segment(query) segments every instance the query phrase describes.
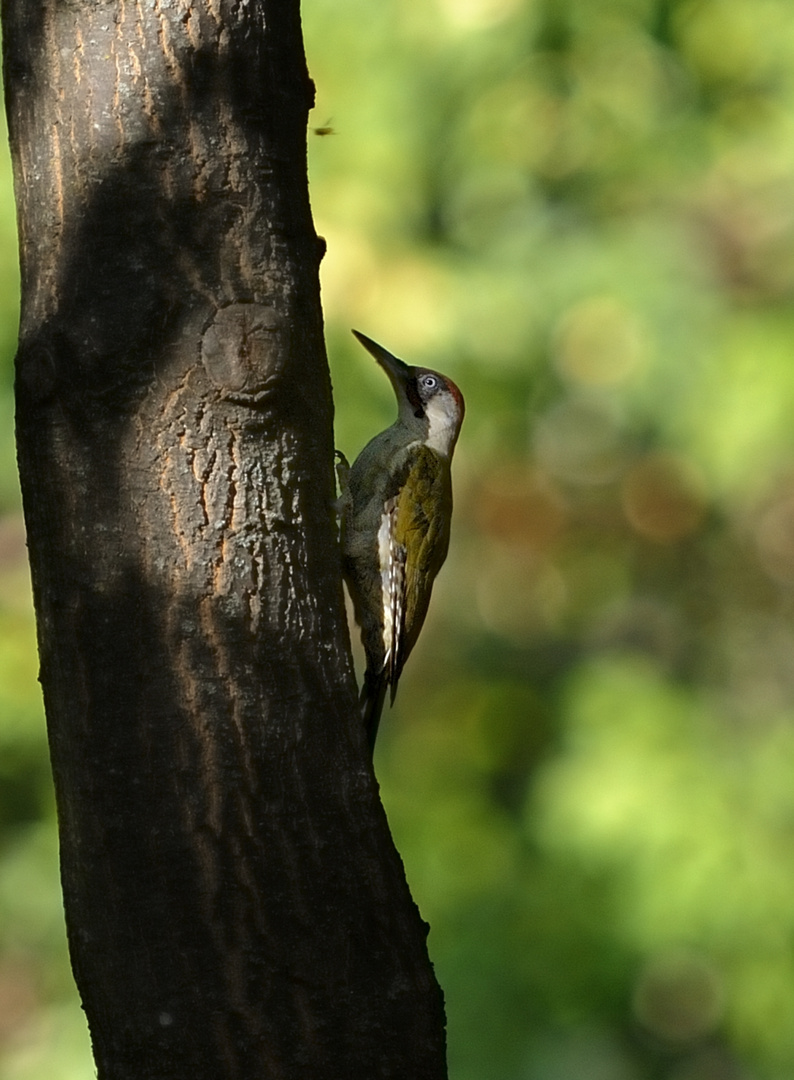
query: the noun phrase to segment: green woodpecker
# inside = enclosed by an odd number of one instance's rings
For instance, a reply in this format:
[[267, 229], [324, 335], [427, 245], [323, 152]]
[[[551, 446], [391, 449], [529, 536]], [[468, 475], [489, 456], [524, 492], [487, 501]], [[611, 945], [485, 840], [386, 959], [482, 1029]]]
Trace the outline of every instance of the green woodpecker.
[[361, 698], [363, 716], [370, 743], [373, 747], [388, 687], [393, 701], [402, 668], [418, 637], [427, 613], [433, 584], [448, 552], [452, 508], [451, 461], [464, 414], [464, 399], [453, 381], [432, 370], [409, 366], [363, 334], [352, 331], [388, 375], [398, 401], [398, 419], [366, 445], [350, 468], [342, 501], [342, 536], [344, 572], [366, 656], [366, 670]]

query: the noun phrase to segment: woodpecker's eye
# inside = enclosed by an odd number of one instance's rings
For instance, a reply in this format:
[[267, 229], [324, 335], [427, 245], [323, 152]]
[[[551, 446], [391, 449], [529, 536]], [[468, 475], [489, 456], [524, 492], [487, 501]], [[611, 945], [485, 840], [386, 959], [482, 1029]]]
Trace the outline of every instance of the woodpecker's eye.
[[422, 376], [420, 380], [422, 388], [427, 391], [432, 391], [438, 388], [438, 380], [436, 376], [429, 374]]

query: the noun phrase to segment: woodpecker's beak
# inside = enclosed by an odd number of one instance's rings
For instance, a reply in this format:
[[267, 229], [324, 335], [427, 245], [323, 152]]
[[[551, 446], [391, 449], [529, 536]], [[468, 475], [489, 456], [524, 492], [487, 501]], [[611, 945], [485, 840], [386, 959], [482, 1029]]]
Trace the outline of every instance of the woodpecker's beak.
[[403, 389], [411, 375], [409, 366], [371, 339], [356, 330], [351, 330], [354, 335], [386, 372], [396, 392]]

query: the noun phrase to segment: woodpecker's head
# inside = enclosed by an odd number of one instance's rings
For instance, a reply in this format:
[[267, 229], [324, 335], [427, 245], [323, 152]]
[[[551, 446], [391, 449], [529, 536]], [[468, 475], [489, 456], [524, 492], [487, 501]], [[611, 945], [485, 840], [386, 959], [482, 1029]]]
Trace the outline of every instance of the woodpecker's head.
[[415, 430], [424, 443], [446, 458], [452, 455], [464, 416], [465, 407], [461, 392], [452, 380], [433, 370], [408, 365], [369, 338], [354, 329], [353, 334], [377, 361], [387, 374], [397, 397], [399, 409], [399, 422]]

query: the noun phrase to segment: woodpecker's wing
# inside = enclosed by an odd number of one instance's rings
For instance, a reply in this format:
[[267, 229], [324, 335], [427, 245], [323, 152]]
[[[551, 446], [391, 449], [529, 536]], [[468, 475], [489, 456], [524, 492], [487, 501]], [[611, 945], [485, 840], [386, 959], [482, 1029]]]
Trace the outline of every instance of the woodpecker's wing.
[[451, 514], [451, 481], [448, 461], [424, 444], [412, 448], [408, 461], [405, 478], [398, 491], [385, 505], [378, 537], [384, 616], [383, 636], [385, 656], [384, 667], [394, 695], [401, 670], [418, 636], [427, 613], [433, 582], [446, 557], [449, 543], [449, 526]]

